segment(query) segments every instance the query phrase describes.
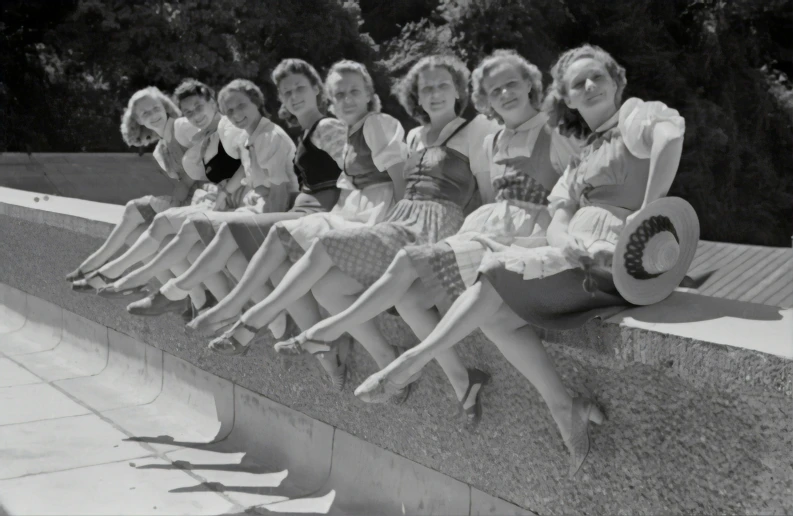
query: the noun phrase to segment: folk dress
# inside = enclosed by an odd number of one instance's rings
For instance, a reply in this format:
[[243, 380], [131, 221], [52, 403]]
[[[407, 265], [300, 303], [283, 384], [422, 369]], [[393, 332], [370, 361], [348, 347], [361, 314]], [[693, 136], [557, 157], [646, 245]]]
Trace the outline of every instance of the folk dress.
[[[338, 200], [340, 191], [337, 184], [341, 170], [343, 151], [346, 140], [346, 127], [344, 123], [334, 118], [321, 118], [300, 137], [293, 159], [294, 170], [299, 174], [300, 190], [290, 193], [290, 198], [286, 206], [290, 209], [276, 212], [253, 213], [246, 210], [238, 210], [228, 213], [205, 213], [206, 222], [197, 221], [197, 227], [203, 242], [208, 245], [214, 236], [220, 223], [227, 223], [238, 247], [249, 262], [263, 243], [269, 231], [274, 224], [283, 220], [292, 220], [305, 215], [330, 211]], [[259, 168], [266, 170], [280, 165], [270, 160], [262, 160], [259, 164]], [[261, 142], [255, 145], [255, 149], [273, 149], [273, 144], [265, 145]]]
[[[686, 124], [678, 112], [659, 102], [646, 102], [633, 97], [624, 103], [618, 112], [591, 135], [579, 158], [573, 160], [549, 196], [551, 216], [562, 206], [575, 210], [567, 230], [570, 236], [580, 239], [591, 252], [598, 250], [613, 253], [627, 217], [643, 205], [650, 169], [650, 156], [654, 126], [660, 122], [670, 122], [683, 137]], [[597, 287], [592, 294], [583, 289], [585, 274], [576, 263], [568, 262], [562, 249], [546, 246], [526, 249], [513, 245], [509, 250], [486, 254], [479, 270], [493, 285], [505, 303], [518, 315], [531, 324], [548, 329], [565, 329], [579, 327], [594, 317], [607, 317], [625, 308], [628, 304], [619, 294], [610, 279], [596, 278]]]
[[410, 154], [404, 170], [406, 184], [404, 198], [397, 203], [383, 222], [371, 226], [337, 229], [321, 235], [319, 240], [336, 267], [366, 287], [375, 282], [385, 271], [398, 252], [407, 246], [436, 242], [457, 232], [464, 220], [464, 214], [481, 205], [477, 177], [488, 177], [489, 171], [482, 143], [487, 135], [496, 131], [498, 126], [481, 115], [472, 120], [455, 118], [440, 133], [435, 143], [426, 142], [427, 127], [415, 128], [409, 136]]
[[[156, 145], [153, 155], [164, 174], [169, 178], [189, 184], [193, 182], [183, 167], [182, 160], [186, 151], [194, 145], [193, 138], [199, 130], [183, 117], [171, 118], [167, 120], [163, 136]], [[170, 208], [190, 203], [190, 195], [184, 201], [178, 201], [171, 196], [158, 196], [148, 195], [132, 201], [147, 225], [151, 223], [156, 215]]]
[[404, 162], [407, 156], [407, 150], [404, 140], [405, 133], [399, 121], [389, 115], [381, 113], [369, 113], [361, 120], [347, 129], [346, 143], [343, 150], [342, 170], [337, 183], [340, 193], [337, 201], [329, 213], [314, 213], [298, 219], [278, 222], [273, 226], [291, 261], [298, 260], [319, 236], [333, 229], [369, 226], [383, 220], [395, 201], [392, 179], [387, 172], [389, 168]]
[[487, 242], [478, 240], [478, 236], [484, 236], [503, 245], [510, 245], [517, 242], [529, 241], [528, 237], [544, 235], [550, 220], [547, 207], [549, 194], [572, 157], [579, 152], [579, 143], [564, 137], [548, 125], [548, 116], [541, 112], [515, 129], [502, 128], [498, 133], [485, 138], [484, 143], [496, 202], [484, 205], [469, 215], [458, 232], [454, 235], [435, 244], [406, 249], [422, 282], [439, 307], [446, 310], [462, 292], [476, 281], [478, 268], [488, 249]]

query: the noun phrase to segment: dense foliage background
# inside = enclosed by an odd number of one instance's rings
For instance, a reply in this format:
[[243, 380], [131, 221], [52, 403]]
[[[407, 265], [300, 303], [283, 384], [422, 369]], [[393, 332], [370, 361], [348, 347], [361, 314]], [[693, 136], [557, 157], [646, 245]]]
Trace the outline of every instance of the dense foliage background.
[[234, 77], [254, 79], [269, 95], [271, 112], [277, 112], [274, 87], [269, 81], [269, 71], [284, 57], [303, 57], [323, 71], [341, 57], [359, 60], [371, 67], [386, 111], [413, 126], [390, 93], [390, 84], [421, 56], [434, 52], [455, 52], [473, 67], [480, 58], [496, 48], [514, 48], [546, 71], [560, 51], [583, 42], [597, 43], [611, 52], [628, 70], [627, 96], [661, 100], [681, 111], [688, 124], [681, 168], [672, 193], [690, 200], [699, 214], [705, 240], [789, 246], [793, 228], [793, 89], [787, 78], [793, 76], [793, 11], [790, 0], [347, 0], [3, 0], [0, 13], [0, 151], [126, 151], [118, 132], [119, 119], [130, 93], [149, 84], [171, 91], [183, 77], [195, 77], [219, 88]]

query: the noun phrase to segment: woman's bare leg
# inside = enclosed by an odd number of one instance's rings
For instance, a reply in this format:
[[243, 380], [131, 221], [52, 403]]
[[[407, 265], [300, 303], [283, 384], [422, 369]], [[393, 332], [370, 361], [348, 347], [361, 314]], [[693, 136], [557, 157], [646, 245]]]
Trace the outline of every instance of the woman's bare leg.
[[[355, 302], [363, 289], [362, 285], [357, 281], [343, 273], [339, 269], [334, 267], [312, 287], [312, 292], [321, 305], [331, 313], [338, 313], [347, 309]], [[389, 344], [372, 320], [368, 320], [344, 330], [349, 333], [363, 346], [372, 357], [380, 368], [391, 362], [396, 356], [396, 349]], [[335, 339], [324, 340], [330, 342]]]
[[121, 220], [114, 228], [103, 244], [91, 255], [83, 261], [79, 268], [83, 273], [91, 272], [102, 266], [119, 250], [127, 243], [131, 234], [143, 226], [145, 221], [132, 201], [126, 204]]
[[253, 296], [256, 291], [266, 284], [273, 272], [288, 259], [287, 253], [273, 227], [268, 234], [262, 246], [255, 254], [235, 288], [216, 306], [202, 314], [190, 323], [191, 328], [196, 329], [207, 327], [229, 318], [241, 312], [244, 306]]
[[[397, 303], [404, 295], [418, 277], [417, 273], [409, 257], [404, 251], [400, 251], [396, 256], [384, 274], [366, 290], [361, 293], [349, 290], [345, 292], [339, 292], [343, 305], [348, 307], [315, 325], [306, 332], [309, 337], [322, 341], [329, 342], [341, 336], [350, 329], [372, 319]], [[330, 298], [327, 302], [322, 301], [323, 306], [329, 307], [334, 301], [332, 287], [326, 295]]]
[[[402, 318], [411, 328], [417, 337], [422, 341], [426, 339], [437, 326], [441, 319], [439, 311], [434, 304], [434, 300], [421, 281], [417, 279], [401, 299], [396, 304], [396, 308]], [[463, 400], [469, 385], [468, 371], [459, 355], [455, 350], [450, 348], [437, 354], [435, 358], [448, 378], [454, 390], [458, 400]], [[464, 403], [464, 408], [467, 409], [475, 404], [477, 393], [472, 389]], [[473, 388], [478, 389], [479, 385]]]
[[197, 230], [192, 222], [189, 220], [183, 223], [175, 238], [167, 245], [162, 248], [153, 259], [146, 264], [116, 281], [113, 286], [118, 290], [144, 285], [157, 274], [180, 264], [184, 267], [190, 268], [190, 261], [186, 261], [189, 255], [199, 257], [204, 248]]
[[101, 273], [110, 278], [116, 278], [122, 274], [129, 268], [157, 252], [161, 245], [164, 238], [168, 236], [176, 233], [170, 222], [164, 214], [161, 213], [154, 217], [154, 220], [141, 236], [124, 254], [100, 268]]
[[440, 352], [450, 348], [494, 316], [503, 303], [499, 295], [485, 278], [478, 282], [461, 294], [438, 324], [422, 342], [402, 355], [386, 368], [367, 379], [358, 389], [365, 390], [374, 388], [381, 378], [386, 378], [393, 383], [402, 384], [419, 371]]
[[199, 285], [205, 278], [222, 271], [231, 257], [236, 252], [242, 254], [239, 250], [235, 240], [227, 224], [225, 223], [220, 226], [213, 239], [202, 253], [193, 262], [188, 270], [173, 281], [174, 285], [183, 290], [189, 290]]

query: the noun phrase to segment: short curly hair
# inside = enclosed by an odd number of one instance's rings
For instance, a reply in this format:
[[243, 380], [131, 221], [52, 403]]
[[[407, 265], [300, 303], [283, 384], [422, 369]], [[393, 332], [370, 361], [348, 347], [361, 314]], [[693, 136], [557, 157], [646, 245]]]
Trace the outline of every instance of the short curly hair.
[[471, 73], [463, 62], [455, 56], [449, 55], [432, 55], [423, 58], [413, 65], [406, 75], [394, 88], [394, 92], [405, 111], [415, 120], [422, 124], [428, 124], [430, 120], [429, 116], [419, 103], [419, 95], [418, 86], [420, 73], [429, 69], [440, 68], [446, 69], [452, 76], [454, 85], [459, 97], [455, 104], [455, 113], [460, 116], [468, 106], [469, 98], [469, 91], [468, 86]]
[[269, 114], [266, 109], [265, 104], [265, 98], [261, 89], [251, 81], [246, 79], [235, 79], [223, 87], [218, 94], [217, 98], [219, 107], [221, 114], [225, 115], [225, 110], [223, 107], [223, 99], [232, 92], [238, 92], [247, 96], [254, 105], [256, 105], [262, 116], [269, 118]]
[[542, 74], [538, 68], [523, 57], [514, 50], [497, 50], [482, 60], [472, 73], [472, 97], [475, 109], [490, 119], [494, 119], [503, 124], [503, 119], [492, 107], [489, 100], [488, 93], [485, 89], [484, 81], [495, 68], [502, 63], [506, 63], [514, 67], [526, 81], [530, 82], [529, 102], [535, 109], [540, 110], [542, 106], [543, 95]]
[[625, 69], [607, 52], [598, 46], [587, 44], [563, 52], [551, 69], [552, 83], [547, 90], [543, 108], [549, 114], [549, 123], [558, 127], [561, 135], [582, 138], [593, 132], [580, 114], [566, 105], [565, 100], [568, 93], [564, 78], [565, 74], [572, 63], [583, 58], [589, 58], [601, 61], [617, 86], [615, 104], [620, 107], [622, 100], [622, 95], [627, 84]]
[[368, 104], [367, 108], [369, 112], [380, 112], [381, 108], [381, 101], [374, 88], [374, 82], [366, 66], [361, 63], [354, 61], [344, 59], [333, 64], [326, 75], [325, 84], [325, 90], [328, 98], [332, 100], [333, 94], [330, 90], [330, 84], [329, 80], [333, 74], [352, 73], [356, 73], [360, 75], [368, 92], [371, 96], [371, 100]]
[[215, 100], [215, 91], [205, 84], [195, 79], [190, 78], [186, 78], [178, 85], [174, 92], [174, 97], [178, 103], [192, 96], [198, 96], [207, 101]]
[[[327, 112], [329, 102], [321, 77], [315, 68], [311, 64], [301, 59], [289, 58], [281, 61], [273, 71], [271, 75], [271, 79], [277, 88], [281, 81], [290, 75], [301, 75], [305, 77], [311, 85], [319, 89], [317, 96], [317, 106], [322, 115]], [[278, 113], [279, 118], [285, 121], [289, 127], [299, 127], [300, 125], [296, 117], [288, 111], [285, 105], [281, 104]]]
[[153, 86], [149, 86], [135, 92], [131, 97], [123, 114], [120, 128], [123, 140], [129, 146], [144, 147], [159, 140], [160, 138], [157, 133], [141, 124], [135, 112], [135, 108], [138, 102], [145, 98], [149, 98], [155, 101], [159, 101], [169, 118], [177, 118], [181, 116], [181, 112], [174, 102], [158, 88]]

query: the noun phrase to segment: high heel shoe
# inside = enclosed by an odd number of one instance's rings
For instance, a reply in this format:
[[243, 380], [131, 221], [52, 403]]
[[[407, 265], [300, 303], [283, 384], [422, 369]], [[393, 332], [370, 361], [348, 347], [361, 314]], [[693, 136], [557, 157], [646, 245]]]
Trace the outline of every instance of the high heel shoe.
[[[98, 296], [108, 299], [119, 299], [133, 294], [146, 293], [147, 291], [146, 285], [144, 285], [117, 290], [111, 285], [119, 279], [117, 278], [110, 278], [97, 270], [91, 273], [86, 274], [83, 281], [73, 283], [73, 289], [83, 292], [94, 290]], [[98, 288], [91, 287], [89, 281], [95, 277], [103, 281], [105, 285]], [[74, 287], [79, 283], [83, 283], [87, 288], [78, 290]]]
[[[483, 371], [476, 369], [467, 369], [468, 377], [468, 386], [462, 399], [459, 403], [460, 412], [465, 414], [466, 422], [472, 429], [479, 425], [482, 414], [481, 395], [483, 387], [490, 382], [491, 376]], [[465, 405], [474, 387], [480, 386], [475, 395], [475, 403], [466, 409]]]
[[247, 344], [240, 343], [233, 335], [234, 330], [239, 326], [255, 335], [258, 331], [258, 329], [241, 322], [240, 322], [226, 334], [211, 341], [207, 348], [211, 351], [227, 356], [234, 356], [238, 355], [243, 356], [249, 351], [253, 339]]
[[379, 375], [376, 373], [365, 380], [354, 392], [355, 396], [368, 403], [381, 403], [388, 402], [396, 404], [404, 403], [410, 393], [411, 385], [421, 377], [422, 371], [413, 374], [404, 384], [398, 384], [389, 380], [387, 375]]
[[591, 400], [581, 397], [577, 397], [573, 399], [571, 411], [571, 420], [572, 424], [570, 437], [564, 442], [570, 452], [570, 462], [569, 477], [573, 478], [580, 469], [588, 455], [590, 448], [590, 441], [588, 433], [589, 423], [601, 424], [604, 418], [603, 414], [600, 410]]
[[273, 347], [278, 354], [293, 356], [308, 355], [315, 355], [327, 353], [334, 349], [334, 342], [325, 342], [309, 338], [305, 333], [303, 333], [281, 342], [276, 343]]

